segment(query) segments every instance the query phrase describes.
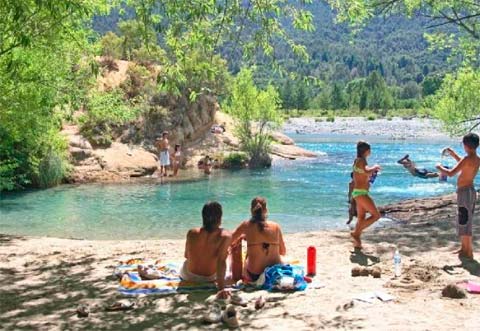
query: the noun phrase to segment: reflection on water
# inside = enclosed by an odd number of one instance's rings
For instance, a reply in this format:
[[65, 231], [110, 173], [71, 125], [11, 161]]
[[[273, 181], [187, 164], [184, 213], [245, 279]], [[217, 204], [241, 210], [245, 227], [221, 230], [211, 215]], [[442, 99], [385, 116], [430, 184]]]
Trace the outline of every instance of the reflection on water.
[[[0, 199], [0, 232], [6, 233], [99, 239], [156, 238], [183, 237], [188, 228], [201, 224], [200, 209], [206, 200], [219, 200], [224, 206], [224, 226], [232, 229], [240, 221], [249, 218], [249, 201], [257, 194], [268, 198], [270, 218], [279, 221], [287, 233], [291, 232], [343, 227], [347, 216], [346, 191], [350, 177], [351, 165], [356, 152], [354, 142], [316, 142], [309, 136], [309, 141], [300, 145], [308, 149], [323, 153], [317, 159], [305, 161], [283, 161], [276, 163], [272, 169], [259, 171], [215, 171], [210, 179], [180, 184], [146, 184], [66, 186], [40, 191], [33, 191], [2, 195]], [[440, 183], [436, 180], [422, 180], [411, 176], [395, 161], [407, 153], [422, 167], [432, 168], [436, 163], [442, 161], [439, 153], [444, 145], [405, 142], [401, 143], [374, 143], [371, 163], [379, 163], [385, 167], [372, 188], [372, 194], [379, 205], [407, 198], [428, 196], [454, 191], [454, 182]]]

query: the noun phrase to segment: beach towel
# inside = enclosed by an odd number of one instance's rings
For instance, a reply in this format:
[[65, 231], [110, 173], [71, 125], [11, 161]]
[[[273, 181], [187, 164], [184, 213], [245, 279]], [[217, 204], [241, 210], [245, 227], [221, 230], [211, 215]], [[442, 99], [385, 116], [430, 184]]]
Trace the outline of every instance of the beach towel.
[[[141, 259], [134, 259], [121, 264], [115, 268], [114, 274], [121, 279], [118, 290], [121, 294], [130, 296], [141, 295], [164, 295], [180, 293], [188, 293], [194, 291], [216, 290], [216, 284], [212, 282], [210, 283], [195, 283], [182, 280], [180, 276], [180, 270], [182, 263], [178, 262], [161, 263], [158, 261], [149, 261]], [[157, 269], [161, 277], [154, 280], [142, 280], [139, 275], [137, 270], [139, 265], [148, 265], [152, 268]]]

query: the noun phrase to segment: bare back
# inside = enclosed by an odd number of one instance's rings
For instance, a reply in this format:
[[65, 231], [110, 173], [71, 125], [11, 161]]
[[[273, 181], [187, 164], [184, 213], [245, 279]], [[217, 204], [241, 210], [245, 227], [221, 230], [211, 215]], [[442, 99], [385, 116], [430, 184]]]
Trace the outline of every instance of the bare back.
[[259, 274], [263, 272], [266, 267], [283, 262], [280, 257], [286, 254], [286, 250], [280, 226], [276, 223], [271, 221], [266, 221], [262, 232], [257, 224], [249, 221], [245, 221], [238, 227], [233, 236], [234, 238], [243, 234], [245, 237], [247, 244], [247, 270], [253, 273]]
[[189, 231], [187, 235], [187, 239], [185, 253], [185, 257], [187, 261], [188, 270], [195, 274], [203, 276], [212, 276], [217, 270], [217, 261], [220, 256], [227, 256], [226, 252], [230, 243], [231, 235], [225, 229], [218, 229], [211, 233], [202, 228], [197, 228]]

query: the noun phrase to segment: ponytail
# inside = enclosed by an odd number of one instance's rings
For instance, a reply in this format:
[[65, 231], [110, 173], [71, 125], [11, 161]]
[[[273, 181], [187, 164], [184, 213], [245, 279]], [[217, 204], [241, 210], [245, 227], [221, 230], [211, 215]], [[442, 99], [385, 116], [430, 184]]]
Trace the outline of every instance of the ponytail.
[[252, 200], [251, 205], [251, 212], [252, 216], [251, 217], [250, 222], [255, 223], [257, 224], [260, 231], [264, 231], [266, 219], [266, 199], [265, 199], [261, 197], [257, 197]]

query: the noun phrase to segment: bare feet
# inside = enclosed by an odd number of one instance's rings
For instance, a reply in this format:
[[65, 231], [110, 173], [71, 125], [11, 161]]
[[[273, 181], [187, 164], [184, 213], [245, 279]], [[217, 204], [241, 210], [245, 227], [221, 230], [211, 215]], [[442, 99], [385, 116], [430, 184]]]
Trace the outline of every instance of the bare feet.
[[350, 233], [350, 234], [353, 240], [354, 248], [358, 248], [361, 249], [362, 247], [362, 245], [361, 240], [359, 235], [355, 235], [354, 231], [353, 231], [351, 232]]

